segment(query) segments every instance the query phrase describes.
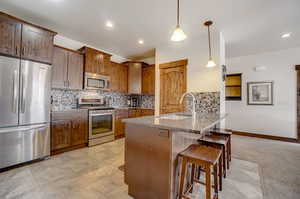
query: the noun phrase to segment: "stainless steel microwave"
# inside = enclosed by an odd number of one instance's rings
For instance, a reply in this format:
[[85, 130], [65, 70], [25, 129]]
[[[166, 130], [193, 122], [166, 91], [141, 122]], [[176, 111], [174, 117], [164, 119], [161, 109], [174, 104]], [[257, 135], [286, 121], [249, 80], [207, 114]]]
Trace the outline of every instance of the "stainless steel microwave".
[[86, 72], [85, 75], [85, 81], [84, 88], [87, 90], [104, 90], [109, 91], [110, 89], [110, 78], [109, 76], [101, 75], [94, 73], [90, 73]]

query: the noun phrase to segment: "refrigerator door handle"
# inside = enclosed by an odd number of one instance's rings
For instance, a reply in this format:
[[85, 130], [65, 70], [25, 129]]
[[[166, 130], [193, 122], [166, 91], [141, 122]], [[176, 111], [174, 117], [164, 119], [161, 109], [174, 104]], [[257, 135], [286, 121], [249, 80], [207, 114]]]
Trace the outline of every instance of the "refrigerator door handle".
[[17, 99], [18, 93], [18, 84], [17, 86], [18, 78], [18, 71], [16, 70], [14, 70], [13, 77], [13, 97], [12, 108], [14, 113], [17, 113], [17, 109], [18, 97]]
[[25, 113], [25, 102], [26, 104], [25, 98], [26, 94], [25, 81], [25, 75], [22, 71], [21, 78], [21, 113]]

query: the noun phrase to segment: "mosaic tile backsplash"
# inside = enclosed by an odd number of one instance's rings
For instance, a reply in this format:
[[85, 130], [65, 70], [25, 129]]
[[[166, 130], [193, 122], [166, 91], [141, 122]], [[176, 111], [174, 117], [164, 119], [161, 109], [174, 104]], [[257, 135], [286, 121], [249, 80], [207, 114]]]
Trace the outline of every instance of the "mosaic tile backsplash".
[[[196, 107], [196, 112], [204, 113], [215, 112], [219, 112], [220, 110], [220, 93], [218, 92], [206, 92], [204, 93], [193, 93], [196, 97], [196, 102], [197, 100]], [[186, 96], [186, 106], [187, 112], [191, 112], [192, 110], [192, 97], [188, 96]]]
[[[76, 108], [77, 106], [79, 96], [80, 97], [89, 95], [90, 97], [91, 95], [98, 96], [103, 96], [107, 99], [110, 106], [117, 107], [126, 107], [127, 105], [127, 99], [129, 95], [125, 94], [116, 93], [99, 91], [81, 91], [71, 90], [57, 89], [53, 89], [51, 90], [52, 102], [52, 109], [55, 110], [63, 110], [67, 109]], [[150, 95], [141, 95], [141, 108], [146, 108], [153, 109], [154, 107], [154, 96]]]

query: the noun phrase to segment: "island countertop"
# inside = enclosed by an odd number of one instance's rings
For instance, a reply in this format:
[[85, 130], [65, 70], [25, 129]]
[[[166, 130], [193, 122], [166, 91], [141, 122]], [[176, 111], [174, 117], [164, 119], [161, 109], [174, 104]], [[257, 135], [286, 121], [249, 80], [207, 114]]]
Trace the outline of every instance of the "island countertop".
[[162, 128], [173, 130], [177, 130], [182, 131], [196, 133], [200, 134], [209, 129], [213, 127], [217, 124], [227, 116], [227, 114], [213, 113], [198, 113], [195, 118], [186, 113], [173, 113], [169, 114], [165, 114], [157, 116], [149, 116], [134, 118], [127, 119], [123, 119], [122, 121], [129, 124], [143, 125], [151, 127]]

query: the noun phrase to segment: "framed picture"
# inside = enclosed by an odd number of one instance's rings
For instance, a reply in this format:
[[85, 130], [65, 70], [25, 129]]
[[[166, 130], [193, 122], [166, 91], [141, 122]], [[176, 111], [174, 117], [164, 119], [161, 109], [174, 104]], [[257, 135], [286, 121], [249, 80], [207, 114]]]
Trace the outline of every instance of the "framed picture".
[[249, 82], [247, 83], [248, 97], [248, 105], [273, 105], [273, 82], [271, 81], [268, 81], [264, 82]]

